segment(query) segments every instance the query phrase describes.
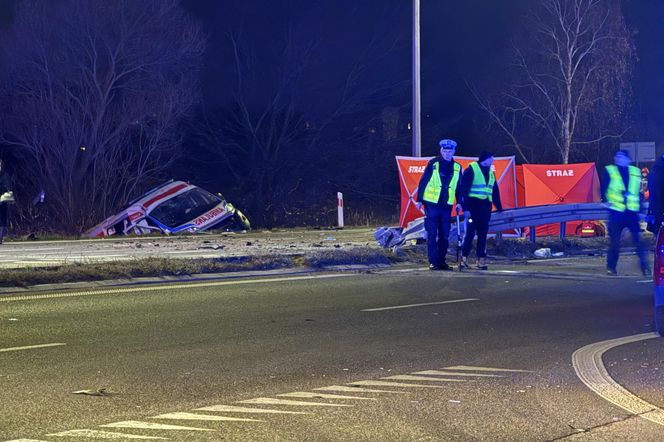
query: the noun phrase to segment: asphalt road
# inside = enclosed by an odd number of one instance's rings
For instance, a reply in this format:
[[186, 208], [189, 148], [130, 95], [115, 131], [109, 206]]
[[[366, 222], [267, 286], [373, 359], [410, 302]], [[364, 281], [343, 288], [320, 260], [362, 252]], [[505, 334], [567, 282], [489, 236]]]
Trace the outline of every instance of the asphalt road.
[[[528, 266], [501, 271], [464, 274], [405, 269], [302, 275], [102, 289], [95, 292], [46, 292], [0, 297], [0, 440], [69, 441], [115, 439], [119, 440], [232, 441], [426, 441], [663, 440], [664, 342], [652, 335], [652, 285], [641, 276], [608, 278], [588, 265], [534, 275]], [[96, 396], [72, 392], [104, 388], [106, 395]]]

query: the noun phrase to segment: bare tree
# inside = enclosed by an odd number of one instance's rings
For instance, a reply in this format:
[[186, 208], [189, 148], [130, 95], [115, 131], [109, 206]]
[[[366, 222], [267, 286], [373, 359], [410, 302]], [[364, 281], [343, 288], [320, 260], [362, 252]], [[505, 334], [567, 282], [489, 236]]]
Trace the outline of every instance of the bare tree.
[[[390, 95], [392, 85], [382, 79], [367, 89], [365, 71], [375, 62], [391, 52], [395, 43], [371, 39], [357, 62], [340, 77], [339, 86], [333, 94], [328, 94], [329, 102], [320, 103], [315, 98], [322, 87], [308, 76], [312, 64], [320, 65], [315, 44], [298, 44], [290, 33], [281, 47], [280, 64], [267, 71], [260, 67], [251, 49], [235, 34], [228, 34], [234, 58], [233, 108], [222, 115], [205, 116], [194, 129], [197, 144], [206, 148], [210, 158], [214, 158], [232, 175], [245, 210], [255, 225], [271, 226], [277, 223], [287, 223], [289, 218], [300, 217], [303, 206], [313, 213], [325, 198], [326, 192], [331, 196], [337, 195], [329, 190], [331, 181], [341, 181], [339, 175], [348, 167], [354, 170], [371, 164], [361, 161], [369, 152], [363, 148], [380, 123], [381, 108], [376, 104]], [[254, 92], [259, 83], [263, 92], [258, 98]], [[318, 107], [315, 112], [307, 108], [306, 103]], [[381, 155], [394, 163], [393, 159], [382, 150]], [[265, 84], [272, 84], [266, 94]]]
[[584, 151], [591, 147], [598, 148], [604, 140], [617, 138], [624, 133], [630, 123], [624, 118], [631, 94], [629, 80], [635, 56], [633, 40], [626, 26], [618, 0], [539, 0], [530, 19], [531, 27], [527, 38], [521, 38], [515, 48], [516, 60], [513, 80], [497, 99], [478, 100], [498, 129], [509, 138], [509, 142], [524, 160], [547, 158], [547, 152], [555, 151], [560, 161], [568, 163], [572, 154]]
[[98, 221], [123, 204], [148, 181], [155, 179], [178, 154], [181, 141], [178, 124], [198, 101], [198, 74], [206, 41], [198, 25], [187, 17], [177, 0], [116, 0], [112, 2], [84, 0], [24, 1], [18, 11], [11, 38], [2, 43], [10, 62], [2, 73], [1, 93], [3, 98], [0, 140], [22, 160], [18, 170], [24, 189], [44, 188], [52, 222], [67, 231], [77, 232]]

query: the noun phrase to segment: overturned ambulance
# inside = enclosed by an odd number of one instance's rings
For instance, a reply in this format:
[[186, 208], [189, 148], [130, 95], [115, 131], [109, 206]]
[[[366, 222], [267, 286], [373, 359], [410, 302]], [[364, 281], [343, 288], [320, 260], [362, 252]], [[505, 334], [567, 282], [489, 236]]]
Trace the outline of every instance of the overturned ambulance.
[[139, 235], [153, 233], [173, 234], [182, 232], [193, 233], [214, 229], [221, 229], [229, 231], [250, 230], [250, 223], [246, 216], [223, 198], [220, 194], [216, 195], [187, 182], [171, 180], [153, 189], [130, 203], [126, 208], [95, 226], [82, 235], [89, 237], [106, 237], [133, 234]]

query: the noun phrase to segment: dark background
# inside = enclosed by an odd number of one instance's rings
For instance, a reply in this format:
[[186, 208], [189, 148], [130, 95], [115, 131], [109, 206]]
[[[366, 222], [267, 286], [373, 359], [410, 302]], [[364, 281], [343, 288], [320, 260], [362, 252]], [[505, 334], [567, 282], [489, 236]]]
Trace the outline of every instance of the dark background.
[[[336, 191], [344, 191], [352, 223], [373, 223], [393, 220], [398, 212], [398, 180], [394, 155], [410, 155], [412, 1], [399, 0], [181, 0], [181, 5], [200, 21], [209, 40], [201, 75], [202, 105], [182, 129], [186, 134], [182, 157], [164, 178], [187, 179], [212, 191], [220, 191], [250, 214], [256, 225], [327, 224], [336, 212]], [[486, 148], [500, 155], [514, 155], [488, 128], [488, 118], [479, 108], [470, 89], [489, 90], [499, 88], [512, 60], [514, 40], [519, 38], [532, 0], [488, 1], [421, 0], [422, 107], [422, 156], [434, 155], [438, 151], [437, 140], [446, 137], [459, 141], [459, 155], [473, 155]], [[289, 40], [297, 51], [308, 54], [302, 75], [289, 91], [296, 113], [303, 118], [302, 140], [312, 140], [311, 132], [320, 128], [337, 107], [350, 72], [357, 72], [353, 90], [358, 104], [337, 117], [317, 142], [301, 152], [297, 140], [289, 145], [290, 151], [273, 164], [263, 158], [233, 158], [235, 167], [245, 167], [247, 174], [260, 167], [280, 169], [268, 188], [276, 194], [264, 201], [261, 195], [251, 191], [257, 180], [232, 178], [228, 164], [222, 166], [197, 126], [205, 115], [217, 122], [234, 116], [237, 95], [237, 67], [234, 60], [230, 37], [239, 40], [243, 60], [252, 60], [245, 99], [251, 108], [260, 109], [274, 92], [280, 75], [289, 67], [283, 52]], [[630, 128], [621, 140], [614, 140], [605, 147], [607, 160], [619, 141], [654, 141], [660, 144], [664, 137], [661, 71], [664, 67], [663, 36], [664, 2], [657, 0], [623, 0], [622, 5], [627, 24], [633, 35], [637, 58], [631, 83], [633, 95], [629, 112]], [[17, 0], [0, 0], [0, 27], [11, 25]], [[385, 115], [393, 115], [393, 127], [387, 128]]]

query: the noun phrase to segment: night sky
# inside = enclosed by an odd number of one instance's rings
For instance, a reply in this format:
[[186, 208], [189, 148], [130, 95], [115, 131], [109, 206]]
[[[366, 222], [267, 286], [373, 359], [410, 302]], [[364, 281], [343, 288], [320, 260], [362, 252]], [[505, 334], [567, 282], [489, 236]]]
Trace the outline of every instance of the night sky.
[[[329, 68], [320, 70], [318, 81], [333, 88], [335, 83], [334, 69], [342, 70], [349, 65], [356, 54], [353, 48], [363, 45], [373, 36], [381, 34], [398, 40], [398, 44], [376, 75], [409, 81], [411, 65], [411, 2], [406, 0], [367, 0], [359, 2], [352, 0], [255, 0], [249, 1], [183, 0], [186, 7], [202, 20], [211, 37], [204, 80], [207, 105], [221, 104], [231, 98], [223, 86], [231, 77], [228, 47], [225, 36], [229, 30], [242, 30], [244, 36], [254, 44], [257, 55], [267, 63], [273, 62], [280, 54], [273, 52], [275, 40], [283, 37], [289, 29], [297, 28], [302, 38], [318, 40], [321, 60]], [[488, 143], [482, 130], [482, 120], [466, 84], [481, 85], [492, 80], [509, 61], [513, 32], [521, 23], [531, 0], [488, 1], [484, 0], [451, 1], [445, 0], [421, 0], [423, 126], [443, 121], [452, 133], [439, 135], [457, 137], [461, 143], [476, 145]], [[664, 128], [660, 123], [664, 118], [664, 49], [661, 44], [664, 39], [664, 3], [660, 0], [624, 0], [623, 5], [628, 24], [635, 34], [638, 59], [633, 80], [635, 125], [629, 137], [640, 140], [664, 140]], [[423, 153], [432, 153], [436, 148], [424, 144]], [[324, 88], [319, 99], [325, 101]]]
[[[315, 93], [303, 95], [301, 106], [306, 111], [314, 113], [327, 103], [332, 91], [341, 86], [343, 74], [359, 59], [372, 38], [383, 39], [383, 44], [393, 44], [393, 49], [362, 78], [368, 88], [379, 82], [395, 85], [395, 102], [409, 102], [411, 63], [411, 1], [404, 0], [182, 0], [182, 4], [202, 22], [210, 39], [202, 81], [206, 106], [213, 107], [228, 105], [232, 99], [230, 84], [234, 81], [232, 58], [227, 36], [230, 31], [239, 35], [258, 61], [257, 68], [267, 70], [279, 62], [283, 40], [290, 33], [301, 45], [313, 43], [315, 56], [309, 74], [309, 81], [316, 83]], [[513, 31], [522, 21], [531, 0], [488, 1], [482, 0], [451, 1], [447, 0], [421, 0], [422, 16], [422, 64], [423, 126], [441, 123], [450, 132], [439, 135], [455, 137], [462, 143], [475, 145], [491, 143], [481, 129], [483, 122], [466, 84], [483, 85], [497, 75], [509, 60]], [[623, 7], [628, 24], [635, 34], [638, 59], [633, 80], [635, 124], [630, 139], [664, 141], [664, 74], [664, 26], [664, 2], [660, 0], [623, 0]], [[0, 24], [11, 23], [11, 11], [18, 0], [0, 0]], [[255, 84], [256, 96], [270, 88], [267, 82]], [[423, 154], [433, 153], [432, 140], [424, 140]]]

